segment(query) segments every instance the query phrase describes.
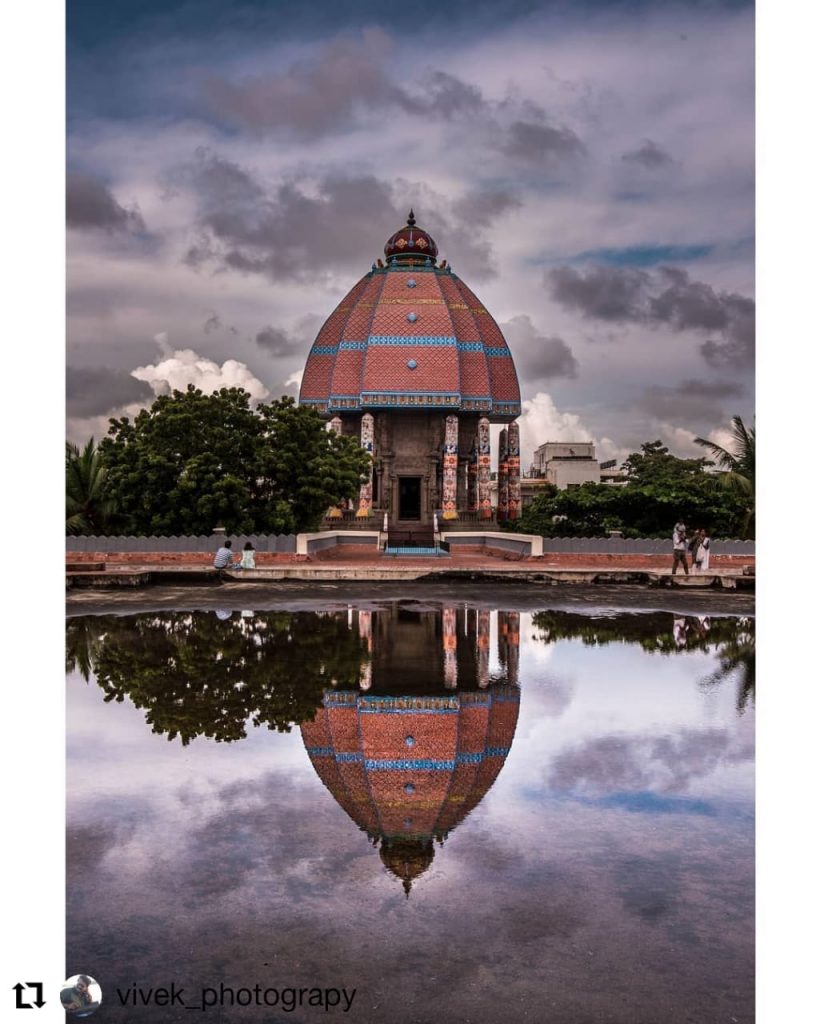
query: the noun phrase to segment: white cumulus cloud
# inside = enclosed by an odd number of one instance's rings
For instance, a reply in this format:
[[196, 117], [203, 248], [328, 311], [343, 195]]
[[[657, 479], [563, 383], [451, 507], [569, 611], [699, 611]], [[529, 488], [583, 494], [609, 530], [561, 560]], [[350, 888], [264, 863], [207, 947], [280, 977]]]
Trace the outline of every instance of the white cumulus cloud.
[[251, 371], [245, 363], [230, 358], [221, 365], [210, 359], [201, 356], [192, 349], [175, 350], [167, 357], [154, 364], [138, 367], [131, 372], [131, 376], [148, 383], [156, 395], [168, 394], [173, 390], [185, 390], [190, 383], [208, 395], [224, 387], [241, 387], [250, 394], [253, 402], [265, 401], [270, 395], [269, 390]]

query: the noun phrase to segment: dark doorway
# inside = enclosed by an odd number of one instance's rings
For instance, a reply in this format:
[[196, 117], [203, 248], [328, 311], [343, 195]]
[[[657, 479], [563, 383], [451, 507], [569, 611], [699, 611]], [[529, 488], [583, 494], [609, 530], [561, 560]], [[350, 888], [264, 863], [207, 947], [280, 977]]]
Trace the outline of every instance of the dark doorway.
[[399, 482], [399, 520], [421, 520], [421, 477], [400, 477]]

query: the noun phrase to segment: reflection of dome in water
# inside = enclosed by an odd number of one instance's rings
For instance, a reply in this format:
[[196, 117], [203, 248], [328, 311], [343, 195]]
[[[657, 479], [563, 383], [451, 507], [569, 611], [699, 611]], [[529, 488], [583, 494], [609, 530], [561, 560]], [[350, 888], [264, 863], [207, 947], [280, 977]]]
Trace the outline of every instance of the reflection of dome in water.
[[517, 686], [499, 685], [482, 691], [434, 696], [374, 696], [351, 692], [328, 691], [314, 720], [301, 726], [304, 743], [317, 774], [346, 813], [380, 845], [380, 857], [390, 872], [402, 879], [406, 893], [433, 860], [433, 839], [441, 841], [476, 807], [494, 783], [510, 749], [517, 724], [520, 692]]

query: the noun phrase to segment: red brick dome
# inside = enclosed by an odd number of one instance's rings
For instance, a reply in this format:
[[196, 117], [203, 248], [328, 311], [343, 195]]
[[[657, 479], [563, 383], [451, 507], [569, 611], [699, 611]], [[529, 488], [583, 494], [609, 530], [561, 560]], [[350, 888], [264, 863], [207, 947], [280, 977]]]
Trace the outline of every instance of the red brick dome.
[[342, 808], [380, 847], [381, 859], [390, 872], [401, 878], [407, 893], [413, 880], [426, 870], [434, 856], [434, 840], [441, 842], [482, 800], [499, 774], [513, 741], [518, 718], [520, 694], [518, 685], [497, 685], [481, 691], [433, 696], [378, 696], [346, 691], [329, 691], [313, 722], [301, 724], [302, 739], [317, 774]]
[[[374, 266], [337, 306], [319, 332], [306, 363], [299, 400], [328, 415], [384, 409], [399, 410], [440, 409], [444, 412], [477, 412], [498, 423], [516, 419], [521, 410], [518, 379], [510, 350], [498, 325], [468, 286], [443, 263], [436, 266], [437, 245], [427, 233], [409, 223], [390, 238], [385, 249], [388, 265]], [[409, 254], [411, 233], [416, 250], [425, 241], [427, 256]]]

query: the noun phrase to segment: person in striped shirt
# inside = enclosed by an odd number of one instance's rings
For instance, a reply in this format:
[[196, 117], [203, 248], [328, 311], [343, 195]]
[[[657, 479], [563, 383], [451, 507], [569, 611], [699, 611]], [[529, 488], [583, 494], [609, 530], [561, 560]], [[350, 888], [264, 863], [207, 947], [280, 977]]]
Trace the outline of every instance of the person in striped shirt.
[[219, 569], [224, 569], [232, 565], [232, 553], [231, 548], [232, 542], [230, 539], [226, 539], [216, 553], [213, 564], [214, 568]]

